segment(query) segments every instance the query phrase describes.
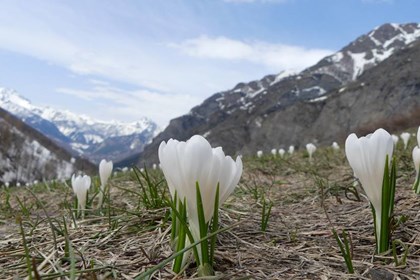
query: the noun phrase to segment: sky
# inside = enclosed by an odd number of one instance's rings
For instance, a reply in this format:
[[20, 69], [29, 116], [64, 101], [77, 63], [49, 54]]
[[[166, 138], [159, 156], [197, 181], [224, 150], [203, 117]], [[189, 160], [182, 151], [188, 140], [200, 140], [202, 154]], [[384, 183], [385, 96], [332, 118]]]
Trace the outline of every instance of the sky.
[[0, 87], [12, 88], [36, 105], [53, 107], [62, 110], [67, 110], [101, 120], [135, 121], [144, 116], [150, 118], [163, 128], [174, 118], [188, 113], [190, 109], [215, 93], [233, 88], [236, 84], [259, 79], [268, 74], [275, 74], [285, 70], [299, 71], [314, 64], [324, 57], [337, 51], [359, 36], [382, 24], [390, 22], [397, 23], [420, 22], [420, 1], [416, 0], [132, 0], [70, 0], [66, 1], [44, 0], [0, 0]]

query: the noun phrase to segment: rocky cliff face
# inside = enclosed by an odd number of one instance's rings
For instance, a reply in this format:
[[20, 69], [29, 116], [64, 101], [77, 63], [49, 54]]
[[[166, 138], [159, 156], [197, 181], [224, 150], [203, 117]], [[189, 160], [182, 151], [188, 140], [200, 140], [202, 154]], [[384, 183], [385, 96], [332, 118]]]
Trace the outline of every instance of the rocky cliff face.
[[[416, 24], [385, 24], [358, 38], [338, 52], [323, 59], [315, 65], [297, 74], [283, 73], [267, 76], [258, 81], [239, 84], [231, 90], [215, 94], [193, 109], [187, 114], [171, 121], [169, 126], [148, 145], [140, 156], [140, 164], [157, 162], [157, 148], [161, 141], [171, 138], [185, 140], [195, 134], [204, 135], [214, 146], [221, 145], [228, 154], [253, 154], [257, 150], [266, 150], [294, 145], [299, 147], [309, 142], [324, 144], [342, 140], [349, 132], [373, 129], [378, 126], [403, 129], [406, 124], [418, 125], [419, 97], [420, 91], [418, 86], [419, 74], [419, 48], [420, 26]], [[137, 157], [132, 157], [130, 162], [136, 162]]]

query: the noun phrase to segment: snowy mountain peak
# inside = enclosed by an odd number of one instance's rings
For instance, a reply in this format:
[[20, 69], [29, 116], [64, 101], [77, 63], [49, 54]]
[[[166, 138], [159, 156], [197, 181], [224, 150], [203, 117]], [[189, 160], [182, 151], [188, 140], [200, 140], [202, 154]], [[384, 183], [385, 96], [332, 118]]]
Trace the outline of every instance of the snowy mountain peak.
[[18, 107], [20, 107], [24, 109], [31, 110], [33, 109], [33, 107], [29, 100], [19, 95], [15, 90], [6, 88], [0, 88], [0, 106], [4, 107], [3, 106], [3, 104], [7, 103], [12, 105], [12, 104]]
[[[62, 146], [89, 157], [93, 153], [99, 153], [98, 157], [105, 157], [110, 153], [117, 154], [114, 149], [124, 149], [124, 147], [118, 148], [118, 141], [123, 141], [123, 146], [131, 146], [134, 142], [139, 150], [154, 137], [159, 132], [156, 124], [145, 117], [133, 122], [105, 121], [96, 120], [88, 116], [76, 114], [66, 110], [58, 110], [48, 107], [35, 106], [28, 100], [21, 96], [14, 89], [0, 88], [0, 106], [11, 113], [15, 115], [31, 126], [57, 142]], [[112, 142], [113, 148], [106, 148], [108, 144], [104, 142]], [[110, 140], [118, 137], [121, 140]]]
[[354, 80], [362, 74], [366, 70], [380, 63], [397, 51], [406, 47], [413, 42], [420, 38], [420, 24], [414, 23], [406, 24], [385, 24], [378, 27], [366, 34], [362, 35], [338, 52], [321, 60], [322, 61], [304, 71], [330, 75], [343, 82]]

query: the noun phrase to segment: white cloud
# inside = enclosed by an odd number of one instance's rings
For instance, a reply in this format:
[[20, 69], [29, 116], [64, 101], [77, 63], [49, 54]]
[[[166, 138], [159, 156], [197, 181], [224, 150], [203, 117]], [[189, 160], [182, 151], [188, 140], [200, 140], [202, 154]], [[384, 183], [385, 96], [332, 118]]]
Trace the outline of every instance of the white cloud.
[[232, 60], [241, 60], [264, 65], [273, 69], [295, 69], [299, 70], [312, 65], [324, 57], [334, 52], [332, 50], [322, 49], [313, 49], [290, 45], [280, 44], [274, 44], [260, 41], [246, 42], [223, 37], [219, 37], [211, 38], [207, 36], [200, 36], [200, 37], [187, 40], [178, 44], [172, 43], [170, 46], [178, 49], [190, 56], [201, 58]]
[[[197, 25], [195, 21], [180, 21], [181, 18], [196, 17], [194, 11], [187, 12], [177, 4], [171, 4], [180, 9], [178, 13], [164, 7], [158, 7], [159, 14], [144, 7], [130, 14], [137, 4], [120, 10], [114, 8], [114, 4], [103, 4], [99, 10], [94, 1], [89, 10], [83, 8], [91, 2], [78, 2], [74, 4], [77, 8], [63, 2], [51, 1], [41, 1], [22, 4], [17, 1], [11, 1], [0, 8], [0, 49], [24, 55], [37, 62], [42, 61], [54, 66], [61, 72], [65, 69], [77, 75], [72, 81], [65, 81], [58, 92], [74, 96], [85, 101], [101, 104], [109, 112], [84, 112], [124, 118], [128, 119], [129, 115], [138, 116], [143, 115], [151, 118], [161, 124], [167, 123], [169, 119], [186, 113], [193, 107], [213, 93], [231, 88], [238, 83], [257, 79], [268, 74], [273, 74], [289, 68], [300, 69], [311, 65], [332, 51], [320, 49], [314, 49], [257, 41], [243, 41], [221, 36], [217, 37], [200, 36], [189, 40], [182, 41], [189, 34], [199, 34], [205, 29], [190, 31]], [[53, 86], [43, 85], [46, 92], [57, 86], [55, 82]], [[77, 104], [63, 104], [71, 109], [77, 107]], [[167, 33], [168, 29], [177, 34], [172, 37]], [[37, 81], [21, 81], [29, 85]], [[112, 103], [117, 105], [117, 109], [111, 109]], [[180, 17], [181, 12], [186, 13], [186, 17]], [[136, 25], [140, 21], [144, 26], [143, 30], [140, 25]], [[135, 90], [122, 90], [118, 88], [129, 88]], [[114, 14], [115, 10], [123, 15]], [[171, 44], [167, 41], [178, 42]], [[264, 2], [269, 0], [255, 0]]]
[[70, 95], [93, 103], [95, 109], [90, 115], [98, 119], [105, 120], [117, 119], [124, 120], [134, 120], [143, 116], [147, 116], [157, 123], [162, 129], [168, 124], [168, 120], [183, 115], [193, 107], [203, 100], [199, 99], [201, 98], [188, 95], [176, 94], [169, 95], [145, 90], [124, 90], [114, 87], [97, 84], [93, 88], [85, 90], [70, 88], [57, 88], [56, 92]]

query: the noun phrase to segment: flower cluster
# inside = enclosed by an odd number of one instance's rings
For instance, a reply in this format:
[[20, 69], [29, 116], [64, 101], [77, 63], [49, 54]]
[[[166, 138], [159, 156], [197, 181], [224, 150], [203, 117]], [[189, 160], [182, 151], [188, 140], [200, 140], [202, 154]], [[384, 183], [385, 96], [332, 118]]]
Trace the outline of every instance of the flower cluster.
[[[194, 239], [189, 241], [192, 242], [202, 239], [202, 224], [208, 224], [213, 216], [215, 209], [215, 205], [222, 205], [235, 188], [238, 183], [242, 173], [242, 162], [240, 157], [237, 157], [235, 162], [230, 156], [225, 156], [222, 147], [212, 148], [207, 140], [203, 136], [195, 135], [185, 142], [171, 139], [167, 142], [161, 142], [158, 152], [161, 167], [168, 184], [169, 190], [173, 200], [177, 198], [183, 203], [185, 200], [189, 227]], [[200, 219], [200, 207], [202, 206], [204, 221]], [[200, 254], [198, 262], [206, 262]], [[214, 202], [217, 196], [219, 201]]]

